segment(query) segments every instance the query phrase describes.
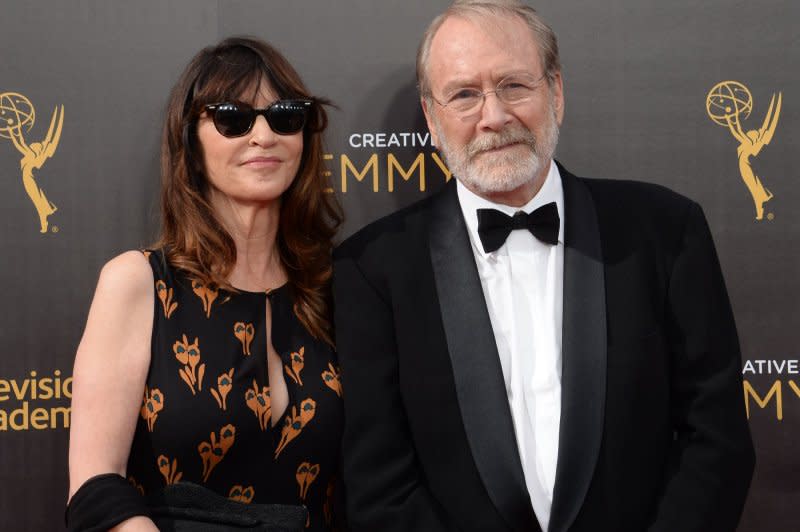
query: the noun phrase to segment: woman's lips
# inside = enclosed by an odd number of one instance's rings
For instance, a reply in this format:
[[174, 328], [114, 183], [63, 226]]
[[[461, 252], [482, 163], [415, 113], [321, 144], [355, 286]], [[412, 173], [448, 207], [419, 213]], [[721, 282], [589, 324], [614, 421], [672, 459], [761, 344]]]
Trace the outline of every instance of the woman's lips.
[[254, 167], [273, 166], [281, 163], [282, 161], [279, 157], [271, 156], [265, 156], [263, 157], [253, 157], [248, 159], [243, 162], [243, 166]]

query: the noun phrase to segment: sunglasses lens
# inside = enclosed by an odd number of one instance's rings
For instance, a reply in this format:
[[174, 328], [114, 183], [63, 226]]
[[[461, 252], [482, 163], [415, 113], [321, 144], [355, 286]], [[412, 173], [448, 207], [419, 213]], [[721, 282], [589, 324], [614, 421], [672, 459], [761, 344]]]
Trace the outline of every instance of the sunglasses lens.
[[270, 108], [267, 115], [270, 127], [278, 134], [293, 134], [302, 130], [305, 124], [307, 115], [308, 103], [309, 102], [286, 100], [275, 102]]
[[253, 127], [257, 114], [263, 114], [272, 130], [276, 133], [283, 135], [288, 135], [300, 132], [305, 125], [311, 101], [307, 100], [279, 100], [264, 110], [256, 110], [246, 104], [229, 103], [214, 104], [206, 107], [213, 110], [213, 121], [218, 132], [227, 137], [237, 137], [247, 134]]
[[235, 137], [243, 135], [249, 131], [254, 121], [254, 111], [250, 108], [230, 103], [218, 105], [214, 115], [214, 124], [219, 133], [227, 137]]

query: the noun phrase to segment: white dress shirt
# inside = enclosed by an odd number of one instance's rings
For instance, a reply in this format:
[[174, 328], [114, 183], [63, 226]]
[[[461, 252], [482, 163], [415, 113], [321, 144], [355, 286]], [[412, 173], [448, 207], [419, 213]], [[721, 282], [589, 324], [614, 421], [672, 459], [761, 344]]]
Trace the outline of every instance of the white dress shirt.
[[[526, 484], [536, 516], [543, 531], [547, 530], [553, 496], [558, 449], [561, 406], [564, 221], [564, 203], [561, 177], [555, 164], [551, 162], [548, 174], [540, 191], [525, 206], [518, 208], [493, 203], [472, 193], [458, 181], [457, 193], [469, 234], [498, 351]], [[511, 216], [519, 210], [529, 213], [550, 201], [557, 204], [560, 220], [558, 245], [550, 245], [539, 241], [528, 230], [512, 230], [504, 246], [491, 253], [485, 253], [478, 235], [477, 208], [493, 208]]]

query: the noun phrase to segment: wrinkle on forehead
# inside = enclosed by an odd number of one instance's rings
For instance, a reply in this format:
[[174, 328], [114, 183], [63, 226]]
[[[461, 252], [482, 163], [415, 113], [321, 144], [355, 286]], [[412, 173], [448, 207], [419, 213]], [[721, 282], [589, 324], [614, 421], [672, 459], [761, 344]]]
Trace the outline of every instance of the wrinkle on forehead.
[[[529, 27], [520, 18], [513, 16], [466, 16], [454, 15], [445, 21], [434, 36], [428, 61], [428, 74], [432, 88], [438, 84], [463, 84], [474, 81], [489, 74], [495, 82], [512, 73], [523, 72], [538, 76], [542, 70], [538, 44]], [[446, 75], [448, 79], [441, 79]]]
[[527, 27], [519, 17], [513, 15], [505, 14], [487, 15], [474, 13], [466, 13], [462, 15], [453, 15], [452, 18], [459, 19], [469, 23], [482, 30], [491, 37], [494, 43], [502, 46], [509, 39], [500, 37], [507, 37], [508, 33], [506, 30], [511, 26], [522, 24], [527, 31]]

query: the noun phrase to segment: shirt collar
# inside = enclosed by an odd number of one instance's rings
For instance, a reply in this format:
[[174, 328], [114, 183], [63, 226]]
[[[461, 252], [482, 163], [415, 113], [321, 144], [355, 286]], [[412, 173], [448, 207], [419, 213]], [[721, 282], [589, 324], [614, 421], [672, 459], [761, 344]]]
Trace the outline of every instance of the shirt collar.
[[483, 208], [493, 208], [511, 216], [520, 210], [529, 213], [541, 206], [554, 201], [557, 206], [560, 220], [558, 240], [559, 244], [564, 244], [564, 199], [562, 181], [557, 165], [551, 160], [549, 171], [541, 188], [535, 196], [526, 204], [519, 208], [492, 202], [472, 192], [458, 180], [457, 183], [457, 192], [460, 206], [467, 226], [470, 239], [474, 250], [482, 256], [489, 257], [505, 250], [505, 244], [496, 251], [491, 253], [485, 253], [478, 234], [477, 210]]

